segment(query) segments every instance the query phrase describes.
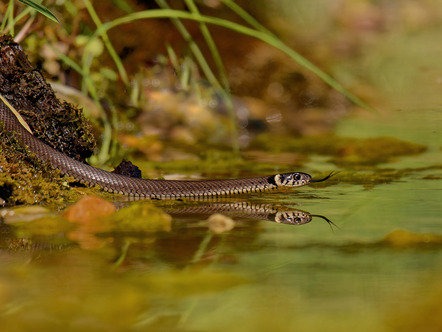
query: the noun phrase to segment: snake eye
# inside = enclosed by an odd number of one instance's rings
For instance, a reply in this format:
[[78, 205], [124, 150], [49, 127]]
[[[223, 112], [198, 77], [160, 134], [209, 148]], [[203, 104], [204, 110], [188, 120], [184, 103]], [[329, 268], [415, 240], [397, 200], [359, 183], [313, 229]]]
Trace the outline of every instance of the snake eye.
[[301, 175], [299, 173], [295, 173], [294, 175], [294, 179], [297, 181], [299, 181], [301, 179]]

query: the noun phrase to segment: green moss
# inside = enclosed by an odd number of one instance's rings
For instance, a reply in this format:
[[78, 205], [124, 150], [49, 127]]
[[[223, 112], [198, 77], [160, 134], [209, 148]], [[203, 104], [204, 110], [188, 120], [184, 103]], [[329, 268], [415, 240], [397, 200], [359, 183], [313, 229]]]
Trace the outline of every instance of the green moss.
[[73, 179], [66, 177], [62, 177], [59, 171], [53, 170], [47, 165], [39, 160], [26, 149], [21, 146], [15, 139], [13, 134], [7, 133], [0, 129], [0, 168], [2, 171], [0, 174], [0, 194], [6, 205], [29, 204], [43, 204], [60, 203], [65, 201], [78, 199], [79, 194], [74, 191], [68, 185]]
[[[30, 222], [16, 223], [14, 224], [15, 228], [15, 233], [18, 238], [26, 238], [30, 239], [35, 238], [40, 238], [44, 239], [49, 242], [53, 242], [50, 238], [54, 237], [58, 234], [63, 234], [67, 232], [73, 228], [73, 225], [65, 221], [61, 217], [53, 215], [55, 216], [48, 216], [34, 220]], [[62, 242], [67, 242], [64, 238]]]
[[171, 216], [165, 213], [159, 208], [155, 206], [149, 201], [141, 201], [132, 204], [128, 207], [121, 210], [105, 219], [113, 225], [111, 229], [115, 232], [133, 233], [138, 235], [147, 233], [151, 233], [171, 230]]
[[418, 154], [426, 151], [426, 146], [410, 142], [400, 140], [393, 137], [385, 137], [362, 139], [341, 137], [334, 135], [328, 135], [309, 137], [291, 138], [279, 136], [275, 136], [268, 134], [264, 134], [259, 137], [255, 143], [271, 151], [280, 152], [288, 151], [309, 154], [318, 154], [332, 156], [331, 161], [339, 166], [372, 165], [394, 161], [398, 157]]

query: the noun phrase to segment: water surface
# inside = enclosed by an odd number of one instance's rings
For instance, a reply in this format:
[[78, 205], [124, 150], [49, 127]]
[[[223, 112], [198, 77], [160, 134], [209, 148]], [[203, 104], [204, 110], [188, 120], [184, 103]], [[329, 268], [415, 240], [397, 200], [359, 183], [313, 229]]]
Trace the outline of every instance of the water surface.
[[[90, 229], [72, 238], [72, 227], [57, 214], [45, 215], [37, 221], [3, 225], [0, 278], [0, 323], [13, 331], [60, 329], [73, 332], [85, 328], [89, 331], [153, 330], [164, 331], [296, 331], [340, 331], [344, 330], [373, 331], [415, 330], [436, 331], [442, 329], [440, 298], [442, 291], [440, 280], [442, 275], [441, 190], [442, 166], [440, 125], [442, 112], [431, 110], [393, 112], [388, 115], [360, 115], [344, 120], [337, 129], [337, 135], [362, 138], [388, 136], [426, 145], [427, 152], [397, 159], [368, 169], [346, 167], [328, 183], [308, 186], [295, 191], [234, 199], [232, 203], [265, 204], [326, 216], [335, 226], [318, 217], [303, 225], [288, 225], [244, 216], [231, 218], [237, 223], [232, 230], [219, 234], [210, 231], [204, 214], [174, 215], [170, 224], [149, 221], [150, 216], [134, 210], [133, 224], [141, 223], [131, 231], [123, 228]], [[406, 170], [393, 181], [377, 184], [368, 177], [365, 183], [352, 184], [339, 178], [349, 172], [377, 174], [378, 169]], [[322, 156], [312, 156], [306, 167], [314, 171], [339, 169]], [[157, 206], [167, 210], [167, 203], [157, 202]], [[93, 246], [87, 245], [89, 235], [94, 239]], [[144, 217], [149, 226], [141, 224]]]

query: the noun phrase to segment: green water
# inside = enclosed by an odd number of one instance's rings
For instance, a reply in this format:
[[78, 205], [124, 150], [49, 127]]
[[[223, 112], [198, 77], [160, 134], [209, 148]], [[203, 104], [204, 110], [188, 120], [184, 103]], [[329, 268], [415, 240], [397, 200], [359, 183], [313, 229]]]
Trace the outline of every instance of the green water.
[[[395, 181], [377, 185], [341, 183], [337, 174], [332, 185], [305, 187], [291, 193], [256, 195], [245, 199], [254, 204], [274, 204], [325, 216], [334, 222], [334, 226], [317, 217], [305, 225], [284, 225], [268, 221], [236, 217], [236, 227], [222, 235], [209, 232], [204, 216], [191, 215], [174, 217], [170, 229], [152, 226], [148, 231], [128, 234], [119, 228], [102, 231], [88, 230], [99, 245], [92, 248], [82, 245], [84, 238], [71, 239], [71, 230], [57, 213], [43, 217], [38, 227], [27, 227], [34, 222], [13, 224], [7, 234], [3, 229], [0, 277], [0, 324], [10, 331], [84, 330], [97, 331], [340, 331], [348, 330], [367, 331], [439, 331], [442, 327], [440, 299], [442, 268], [441, 200], [442, 196], [441, 111], [394, 111], [387, 115], [361, 115], [347, 119], [338, 126], [337, 135], [364, 138], [388, 135], [427, 146], [427, 151], [418, 155], [399, 158], [377, 168], [406, 169], [405, 175]], [[332, 170], [334, 166], [324, 156], [312, 156], [306, 168]], [[34, 249], [25, 251], [23, 241], [35, 244]]]

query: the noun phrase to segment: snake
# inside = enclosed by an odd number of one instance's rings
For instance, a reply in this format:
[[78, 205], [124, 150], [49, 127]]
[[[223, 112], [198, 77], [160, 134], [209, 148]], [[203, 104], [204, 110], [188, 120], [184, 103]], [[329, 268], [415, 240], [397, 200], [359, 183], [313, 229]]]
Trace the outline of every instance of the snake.
[[62, 174], [69, 176], [82, 183], [93, 186], [98, 185], [105, 191], [142, 198], [157, 199], [199, 198], [225, 196], [275, 190], [281, 188], [291, 188], [304, 186], [310, 183], [324, 181], [329, 178], [331, 174], [320, 180], [313, 180], [311, 175], [301, 172], [284, 173], [265, 176], [234, 179], [199, 180], [172, 180], [136, 178], [106, 171], [81, 162], [67, 156], [44, 143], [25, 129], [5, 103], [0, 99], [0, 119], [6, 131], [15, 133], [19, 143], [27, 147], [29, 151], [42, 161], [48, 164], [51, 168], [60, 170]]

